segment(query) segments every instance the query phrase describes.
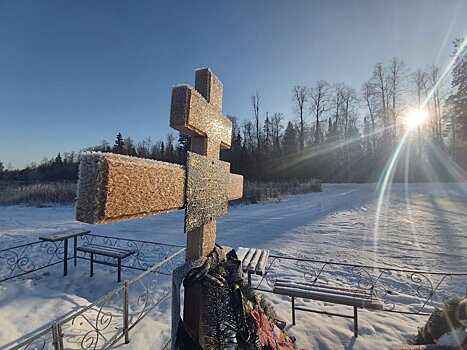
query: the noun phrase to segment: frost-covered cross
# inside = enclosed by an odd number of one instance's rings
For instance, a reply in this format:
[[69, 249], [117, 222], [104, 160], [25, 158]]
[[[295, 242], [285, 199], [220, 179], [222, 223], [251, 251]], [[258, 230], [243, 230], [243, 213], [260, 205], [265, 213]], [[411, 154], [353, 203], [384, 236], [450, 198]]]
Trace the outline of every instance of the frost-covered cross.
[[[185, 208], [185, 231], [187, 235], [186, 255], [188, 259], [206, 256], [214, 249], [216, 236], [216, 218], [226, 214], [228, 200], [241, 198], [243, 194], [243, 176], [230, 174], [230, 164], [219, 160], [221, 148], [230, 148], [233, 123], [222, 114], [222, 100], [223, 86], [219, 79], [208, 69], [198, 69], [195, 78], [195, 89], [187, 85], [173, 87], [171, 105], [170, 126], [175, 129], [191, 136], [191, 150], [188, 154], [186, 168], [180, 165], [157, 161], [140, 159], [107, 153], [85, 153], [81, 156], [76, 216], [78, 221], [89, 223], [104, 223], [157, 214]], [[199, 334], [201, 326], [199, 322], [201, 303], [200, 289], [194, 289], [185, 295], [185, 321], [195, 334]]]

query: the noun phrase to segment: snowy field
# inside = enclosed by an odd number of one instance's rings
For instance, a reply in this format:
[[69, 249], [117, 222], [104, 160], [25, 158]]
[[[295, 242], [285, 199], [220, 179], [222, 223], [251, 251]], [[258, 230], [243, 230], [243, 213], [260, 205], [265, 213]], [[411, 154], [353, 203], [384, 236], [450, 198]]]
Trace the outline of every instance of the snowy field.
[[[277, 253], [296, 257], [371, 265], [389, 265], [393, 267], [438, 271], [467, 272], [467, 183], [457, 184], [393, 184], [390, 196], [385, 196], [379, 209], [379, 222], [375, 228], [379, 197], [374, 185], [347, 184], [343, 185], [324, 185], [324, 192], [292, 196], [281, 201], [229, 207], [229, 214], [218, 222], [218, 244], [236, 247], [242, 246], [268, 248]], [[33, 334], [53, 320], [62, 318], [95, 300], [117, 286], [115, 272], [112, 268], [96, 265], [93, 279], [88, 276], [89, 264], [79, 260], [77, 267], [69, 267], [68, 277], [61, 276], [61, 265], [54, 266], [38, 279], [21, 278], [0, 283], [0, 348], [6, 348], [14, 344], [16, 339]], [[91, 233], [169, 243], [185, 244], [183, 229], [183, 211], [95, 227], [75, 222], [73, 207], [0, 207], [0, 248], [36, 241], [39, 236], [59, 230], [80, 227], [91, 229]], [[426, 316], [403, 315], [362, 310], [359, 314], [359, 338], [353, 338], [353, 320], [297, 311], [297, 325], [289, 328], [289, 332], [297, 337], [298, 346], [310, 349], [391, 349], [417, 330], [427, 320]], [[131, 343], [123, 348], [140, 349], [148, 348], [157, 349], [164, 345], [170, 334], [170, 302], [166, 302], [130, 333]], [[267, 293], [282, 320], [291, 323], [289, 298]], [[309, 301], [304, 303], [330, 312], [351, 313], [351, 308]], [[457, 287], [465, 289], [467, 281], [455, 281]], [[122, 278], [131, 277], [126, 270]]]

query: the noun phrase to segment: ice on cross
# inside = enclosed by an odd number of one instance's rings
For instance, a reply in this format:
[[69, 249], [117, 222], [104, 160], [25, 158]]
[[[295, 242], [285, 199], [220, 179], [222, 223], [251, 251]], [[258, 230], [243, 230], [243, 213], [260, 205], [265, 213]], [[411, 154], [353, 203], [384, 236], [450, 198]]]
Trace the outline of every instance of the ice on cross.
[[[108, 153], [89, 152], [81, 154], [77, 202], [76, 217], [78, 221], [95, 224], [101, 224], [163, 213], [183, 209], [186, 205], [185, 197], [190, 198], [190, 208], [197, 203], [191, 204], [193, 189], [187, 191], [186, 170], [184, 166], [159, 161], [149, 160]], [[243, 184], [243, 176], [227, 173], [227, 177], [223, 177], [222, 187], [227, 183], [227, 200], [242, 198]], [[209, 182], [196, 190], [201, 191], [220, 184]], [[190, 186], [197, 180], [192, 175], [189, 179]], [[201, 175], [195, 166], [192, 171]], [[193, 216], [190, 215], [187, 220]]]
[[192, 151], [207, 156], [208, 158], [219, 159], [220, 148], [230, 148], [231, 144], [232, 128], [232, 124], [230, 120], [222, 115], [222, 102], [223, 86], [219, 79], [208, 69], [200, 69], [196, 71], [195, 84], [195, 89], [187, 85], [182, 85], [174, 87], [172, 97], [171, 107], [170, 126], [175, 129], [192, 136]]
[[165, 162], [141, 159], [108, 153], [84, 153], [81, 158], [77, 205], [77, 220], [89, 223], [104, 223], [157, 214], [186, 208], [185, 223], [185, 232], [191, 231], [225, 214], [227, 210], [227, 201], [243, 197], [243, 176], [229, 173], [229, 163], [218, 160], [221, 147], [230, 147], [232, 128], [231, 121], [222, 115], [222, 84], [209, 69], [196, 70], [196, 89], [186, 85], [174, 87], [172, 95], [170, 125], [177, 130], [189, 134], [192, 139], [192, 152], [188, 153], [187, 167]]

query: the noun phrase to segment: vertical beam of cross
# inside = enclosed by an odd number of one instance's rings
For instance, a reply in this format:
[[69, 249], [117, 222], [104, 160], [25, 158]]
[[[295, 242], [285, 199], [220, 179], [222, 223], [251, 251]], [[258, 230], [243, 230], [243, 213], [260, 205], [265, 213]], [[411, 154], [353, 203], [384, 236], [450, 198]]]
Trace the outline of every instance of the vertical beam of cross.
[[[206, 157], [214, 162], [219, 160], [221, 148], [229, 148], [231, 144], [232, 126], [231, 121], [222, 115], [222, 100], [223, 86], [219, 79], [208, 69], [196, 70], [195, 85], [195, 90], [187, 86], [174, 87], [172, 96], [171, 119], [171, 126], [175, 129], [190, 135], [192, 143], [191, 151]], [[187, 246], [186, 256], [187, 260], [200, 257], [206, 256], [215, 248], [216, 232], [216, 219], [211, 219], [210, 221], [192, 230], [187, 233]], [[186, 324], [198, 339], [202, 341], [202, 326], [201, 322], [203, 299], [203, 292], [200, 286], [189, 287], [185, 292], [185, 298], [184, 319]]]
[[[229, 173], [230, 164], [219, 160], [220, 148], [229, 148], [231, 144], [232, 122], [222, 114], [222, 82], [208, 69], [201, 69], [196, 71], [195, 89], [187, 85], [173, 87], [171, 106], [170, 126], [191, 136], [192, 140], [192, 152], [188, 152], [187, 167], [158, 161], [140, 159], [108, 153], [85, 153], [81, 155], [77, 199], [76, 217], [78, 221], [95, 224], [100, 224], [157, 214], [185, 208], [185, 232], [187, 232], [187, 260], [206, 256], [214, 249], [216, 237], [216, 219], [227, 213], [227, 201], [243, 197], [243, 176]], [[185, 322], [202, 343], [201, 322], [203, 299], [201, 287], [187, 288], [185, 295]]]
[[[191, 136], [191, 148], [192, 152], [205, 156], [210, 159], [219, 160], [221, 147], [230, 148], [232, 127], [231, 121], [222, 115], [222, 100], [223, 86], [219, 79], [208, 69], [198, 69], [195, 75], [195, 91], [188, 86], [178, 86], [173, 89], [171, 116], [171, 127]], [[216, 220], [210, 222], [187, 233], [187, 259], [208, 255], [215, 246]]]

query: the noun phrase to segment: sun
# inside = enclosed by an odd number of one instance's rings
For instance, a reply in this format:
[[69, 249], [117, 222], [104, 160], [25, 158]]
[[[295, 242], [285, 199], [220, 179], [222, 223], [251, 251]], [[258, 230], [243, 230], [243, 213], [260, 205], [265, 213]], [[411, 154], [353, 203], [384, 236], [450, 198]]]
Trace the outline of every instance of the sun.
[[414, 128], [419, 126], [423, 124], [428, 120], [429, 116], [428, 112], [425, 111], [420, 109], [415, 109], [408, 113], [405, 119], [405, 122], [409, 128]]

